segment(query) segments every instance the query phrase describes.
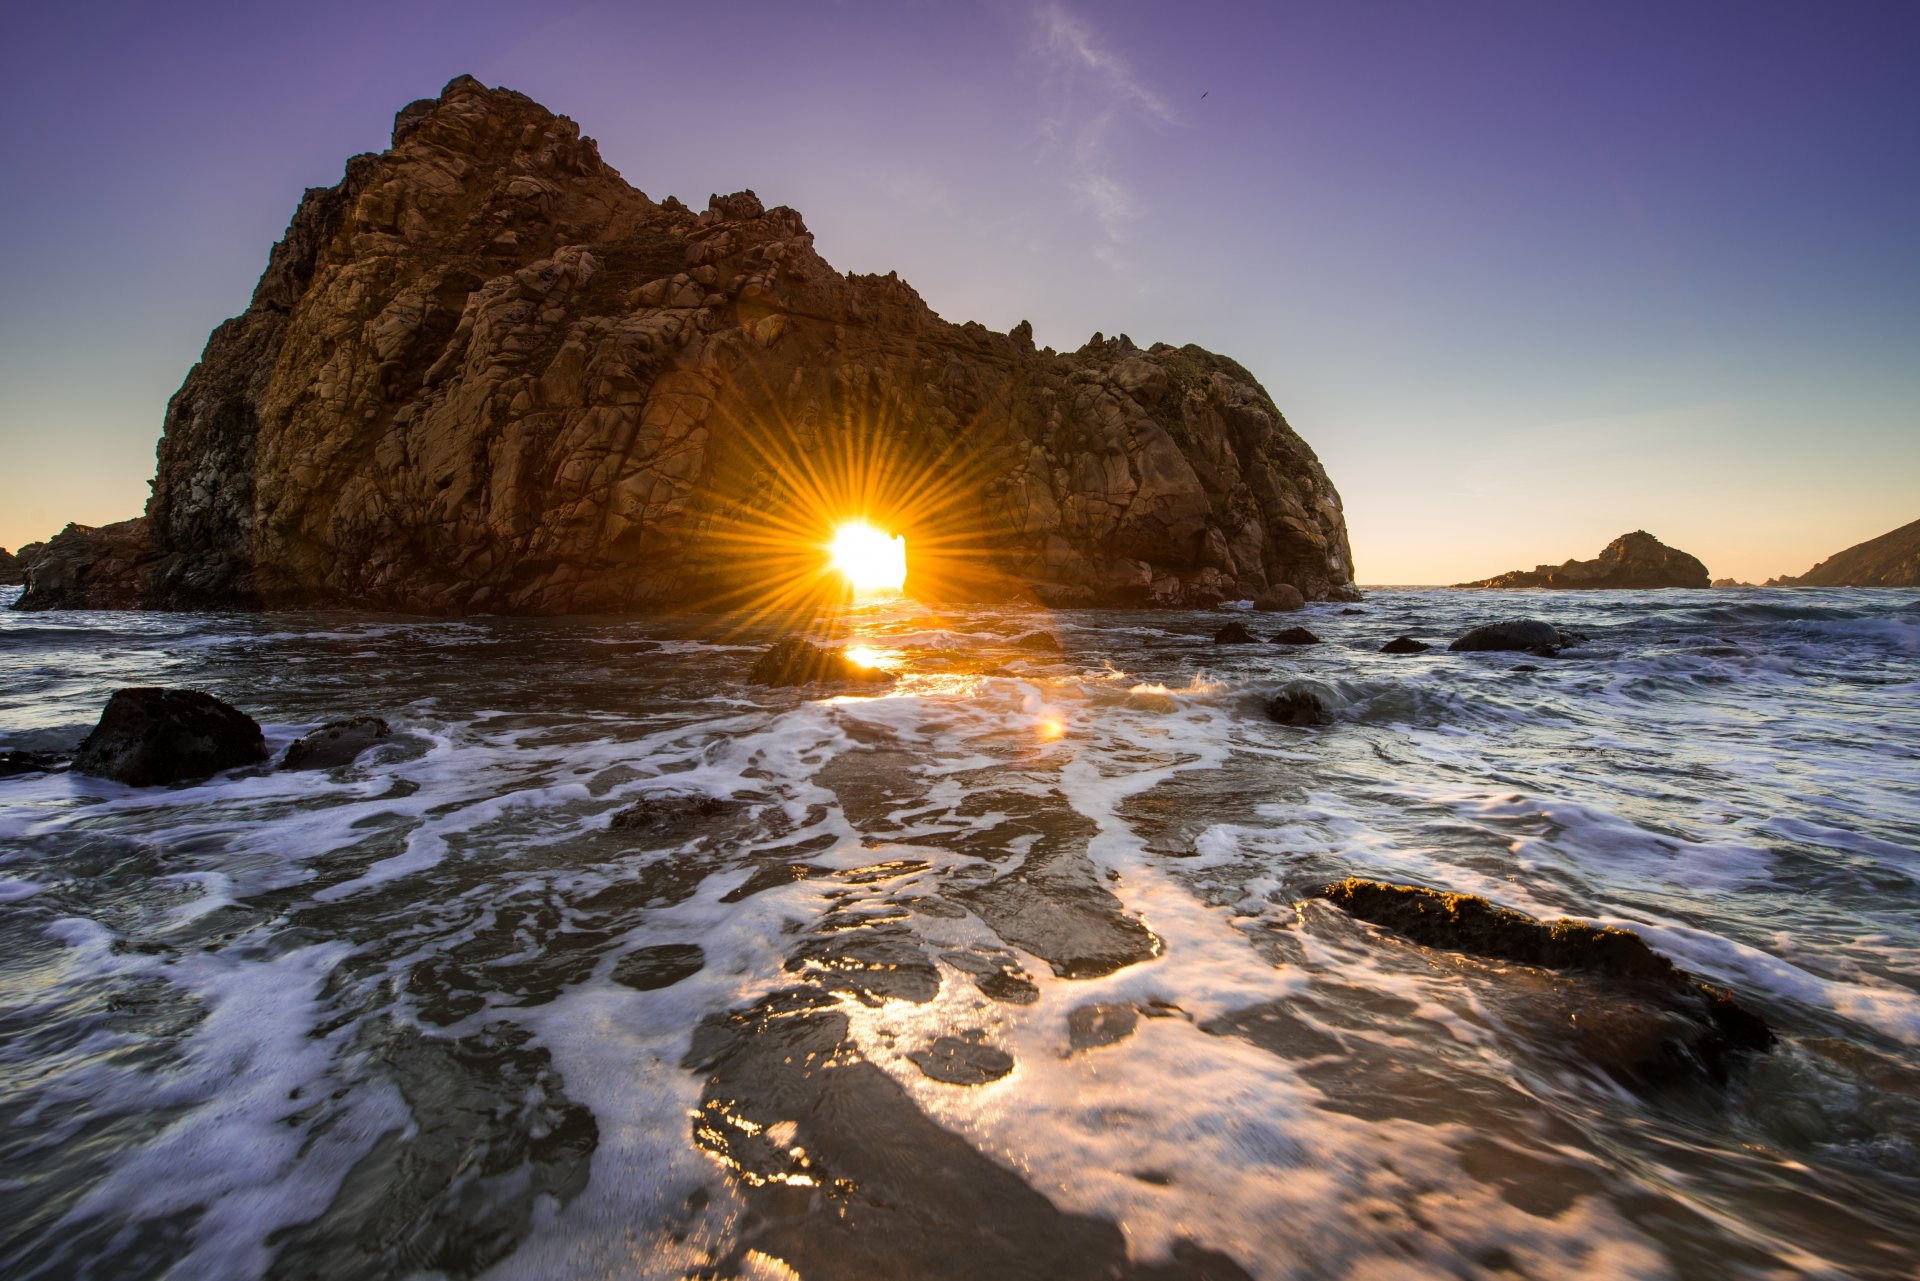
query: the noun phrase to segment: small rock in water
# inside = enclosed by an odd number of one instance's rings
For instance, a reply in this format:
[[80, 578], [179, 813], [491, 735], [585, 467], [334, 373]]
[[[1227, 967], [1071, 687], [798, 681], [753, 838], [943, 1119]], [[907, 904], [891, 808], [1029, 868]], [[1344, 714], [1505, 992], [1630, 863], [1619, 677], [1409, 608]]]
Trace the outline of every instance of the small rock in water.
[[1269, 718], [1279, 724], [1302, 726], [1326, 725], [1331, 721], [1328, 710], [1316, 694], [1305, 689], [1291, 689], [1281, 691], [1269, 697], [1266, 703], [1266, 712]]
[[760, 656], [750, 671], [748, 678], [752, 683], [778, 687], [822, 683], [885, 683], [893, 678], [880, 669], [860, 665], [847, 658], [841, 651], [822, 647], [798, 637], [787, 637], [777, 642]]
[[1304, 608], [1305, 598], [1298, 589], [1288, 584], [1276, 584], [1254, 599], [1253, 608], [1261, 612], [1290, 612]]
[[284, 770], [324, 769], [347, 765], [376, 743], [391, 738], [391, 730], [385, 719], [368, 715], [331, 722], [295, 741], [289, 748], [279, 767]]
[[1072, 1049], [1077, 1050], [1100, 1047], [1117, 1043], [1132, 1035], [1138, 1025], [1139, 1013], [1131, 1004], [1093, 1003], [1073, 1009], [1067, 1017], [1069, 1043]]
[[1401, 636], [1394, 639], [1381, 646], [1380, 652], [1388, 654], [1409, 654], [1427, 651], [1431, 646], [1424, 642], [1405, 636]]
[[1553, 656], [1563, 646], [1585, 638], [1576, 633], [1566, 633], [1546, 622], [1534, 619], [1515, 619], [1475, 627], [1454, 641], [1449, 647], [1450, 651], [1524, 651], [1543, 656]]
[[973, 1032], [958, 1036], [941, 1036], [922, 1049], [909, 1052], [907, 1056], [930, 1079], [956, 1085], [980, 1085], [999, 1079], [1011, 1072], [1015, 1062], [1009, 1054], [983, 1042], [982, 1033]]
[[1237, 620], [1224, 625], [1215, 635], [1212, 641], [1217, 645], [1254, 643], [1257, 639], [1245, 625]]
[[67, 758], [59, 754], [10, 749], [0, 752], [0, 778], [12, 777], [25, 774], [50, 772], [60, 768], [67, 762]]
[[134, 786], [151, 786], [203, 778], [224, 770], [263, 762], [269, 757], [260, 727], [251, 717], [219, 699], [199, 691], [158, 688], [126, 688], [114, 692], [95, 727], [79, 747], [72, 767], [76, 772], [108, 778]]
[[1339, 611], [1342, 615], [1363, 615], [1368, 611], [1358, 608], [1345, 608]]
[[1036, 630], [1017, 637], [1010, 643], [1015, 647], [1034, 652], [1057, 654], [1063, 653], [1064, 649], [1058, 637], [1051, 633]]
[[641, 830], [698, 825], [700, 820], [722, 817], [735, 807], [731, 802], [703, 794], [677, 793], [660, 793], [644, 797], [613, 815], [610, 826], [615, 830]]
[[670, 944], [641, 948], [620, 958], [611, 974], [614, 981], [635, 990], [655, 990], [669, 987], [698, 972], [704, 967], [704, 952], [699, 946], [690, 944]]
[[1310, 645], [1320, 643], [1320, 637], [1304, 627], [1292, 627], [1275, 634], [1271, 639], [1271, 643], [1290, 645]]

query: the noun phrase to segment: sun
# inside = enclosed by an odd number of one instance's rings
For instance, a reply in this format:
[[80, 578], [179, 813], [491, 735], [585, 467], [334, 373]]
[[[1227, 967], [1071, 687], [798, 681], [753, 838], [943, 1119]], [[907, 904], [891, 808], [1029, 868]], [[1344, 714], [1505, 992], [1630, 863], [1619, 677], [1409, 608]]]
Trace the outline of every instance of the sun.
[[906, 543], [903, 536], [887, 534], [864, 521], [852, 521], [839, 525], [828, 548], [834, 567], [845, 577], [857, 596], [901, 592], [906, 578]]

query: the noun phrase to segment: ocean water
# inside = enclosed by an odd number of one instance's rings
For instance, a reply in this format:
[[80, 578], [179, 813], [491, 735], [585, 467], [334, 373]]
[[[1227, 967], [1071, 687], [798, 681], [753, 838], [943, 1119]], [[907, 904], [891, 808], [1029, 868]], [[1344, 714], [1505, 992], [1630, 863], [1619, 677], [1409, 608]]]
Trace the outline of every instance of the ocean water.
[[[1920, 1256], [1920, 597], [1892, 590], [1548, 594], [1373, 590], [1361, 605], [1246, 618], [1258, 633], [1304, 624], [1323, 644], [1214, 646], [1224, 615], [865, 608], [815, 633], [872, 649], [895, 682], [832, 694], [748, 686], [743, 673], [778, 628], [729, 630], [722, 620], [417, 620], [361, 615], [0, 614], [0, 748], [70, 749], [117, 686], [204, 688], [255, 715], [275, 753], [324, 720], [374, 712], [396, 735], [352, 766], [324, 772], [237, 771], [198, 785], [138, 790], [65, 772], [0, 780], [0, 1273], [9, 1278], [770, 1277], [1915, 1276]], [[1591, 981], [1419, 947], [1310, 896], [1345, 875], [1478, 893], [1525, 912], [1630, 926], [1676, 963], [1765, 1015], [1780, 1044], [1711, 1074], [1642, 1081], [1592, 1052], [1633, 998]], [[1537, 616], [1589, 635], [1557, 658], [1444, 651], [1471, 624]], [[1327, 726], [1280, 726], [1263, 713], [1268, 694], [1306, 685], [1333, 709]], [[1439, 643], [1419, 656], [1376, 652], [1401, 633]], [[1036, 630], [1059, 638], [1059, 655], [1017, 644]]]

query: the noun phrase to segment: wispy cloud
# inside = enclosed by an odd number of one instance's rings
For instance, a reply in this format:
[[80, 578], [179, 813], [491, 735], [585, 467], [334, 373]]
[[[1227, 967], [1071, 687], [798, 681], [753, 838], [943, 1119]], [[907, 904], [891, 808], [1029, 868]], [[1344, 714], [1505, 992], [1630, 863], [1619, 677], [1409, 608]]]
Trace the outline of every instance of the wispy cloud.
[[1060, 91], [1061, 107], [1040, 125], [1039, 136], [1047, 152], [1065, 154], [1065, 183], [1100, 225], [1102, 241], [1094, 251], [1109, 266], [1122, 267], [1121, 248], [1143, 210], [1135, 190], [1121, 177], [1115, 154], [1116, 138], [1129, 123], [1163, 127], [1179, 123], [1169, 102], [1138, 78], [1130, 64], [1088, 22], [1061, 3], [1043, 3], [1035, 12], [1035, 49], [1052, 72]]

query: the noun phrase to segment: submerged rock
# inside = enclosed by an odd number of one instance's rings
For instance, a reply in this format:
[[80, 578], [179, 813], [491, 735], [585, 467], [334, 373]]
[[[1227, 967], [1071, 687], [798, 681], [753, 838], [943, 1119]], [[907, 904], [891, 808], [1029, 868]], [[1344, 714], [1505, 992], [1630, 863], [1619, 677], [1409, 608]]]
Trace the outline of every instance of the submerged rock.
[[1265, 702], [1266, 715], [1276, 723], [1297, 726], [1315, 726], [1328, 724], [1331, 719], [1328, 709], [1317, 694], [1305, 689], [1287, 689], [1271, 695]]
[[1582, 634], [1566, 632], [1541, 620], [1529, 619], [1515, 619], [1475, 627], [1451, 643], [1448, 650], [1456, 652], [1481, 651], [1521, 651], [1552, 657], [1560, 648], [1586, 638]]
[[1558, 566], [1541, 565], [1532, 571], [1515, 570], [1489, 579], [1455, 585], [1464, 588], [1635, 589], [1684, 588], [1709, 588], [1710, 577], [1704, 564], [1689, 554], [1666, 546], [1644, 531], [1635, 531], [1615, 539], [1595, 559], [1587, 561], [1569, 560]]
[[616, 963], [611, 976], [614, 981], [635, 990], [657, 990], [672, 986], [704, 969], [704, 952], [699, 946], [690, 944], [668, 944], [640, 948], [621, 957]]
[[871, 684], [888, 682], [893, 678], [881, 669], [863, 666], [845, 657], [842, 651], [821, 647], [799, 637], [788, 637], [777, 642], [757, 659], [747, 677], [751, 683], [780, 687], [820, 683], [856, 683]]
[[983, 1032], [972, 1031], [956, 1036], [940, 1036], [923, 1048], [907, 1052], [907, 1056], [928, 1078], [945, 1083], [965, 1086], [984, 1084], [1005, 1077], [1014, 1068], [1014, 1058], [1004, 1051], [985, 1043]]
[[664, 831], [696, 828], [704, 825], [705, 821], [719, 818], [733, 812], [736, 807], [734, 802], [702, 794], [666, 792], [645, 796], [615, 813], [610, 820], [610, 828], [623, 831]]
[[361, 754], [380, 742], [392, 738], [391, 728], [385, 720], [377, 716], [367, 715], [331, 722], [295, 741], [288, 749], [280, 765], [282, 770], [328, 769], [350, 764]]
[[1256, 643], [1257, 638], [1244, 624], [1236, 620], [1227, 624], [1218, 630], [1213, 638], [1213, 643], [1217, 645]]
[[1731, 992], [1691, 977], [1629, 930], [1566, 919], [1546, 923], [1478, 896], [1352, 878], [1320, 888], [1317, 894], [1355, 917], [1383, 927], [1424, 946], [1613, 981], [1619, 988], [1567, 986], [1557, 997], [1576, 1003], [1570, 1018], [1584, 1054], [1617, 1077], [1642, 1085], [1660, 1085], [1693, 1071], [1724, 1082], [1734, 1054], [1767, 1051], [1777, 1040], [1763, 1017], [1739, 1004]]
[[1310, 645], [1320, 643], [1320, 638], [1314, 633], [1303, 627], [1293, 627], [1281, 631], [1271, 638], [1271, 643], [1290, 645]]
[[68, 764], [70, 757], [57, 753], [38, 752], [15, 749], [0, 751], [0, 778], [12, 777], [26, 774], [51, 772], [63, 768]]
[[134, 786], [150, 786], [203, 778], [228, 769], [264, 762], [269, 758], [260, 726], [251, 717], [213, 696], [198, 691], [157, 688], [126, 688], [114, 692], [94, 729], [80, 745], [73, 764], [74, 771], [111, 779]]
[[1077, 1007], [1068, 1013], [1067, 1022], [1069, 1046], [1076, 1051], [1119, 1043], [1132, 1035], [1138, 1026], [1139, 1012], [1132, 1004], [1110, 1003], [1092, 1003]]
[[1015, 638], [1010, 642], [1014, 647], [1033, 652], [1051, 654], [1062, 654], [1064, 649], [1057, 635], [1043, 631], [1033, 631]]
[[1410, 637], [1402, 636], [1389, 641], [1380, 647], [1380, 652], [1388, 654], [1410, 654], [1424, 652], [1432, 647], [1428, 644]]
[[[520, 94], [462, 76], [406, 110], [385, 154], [352, 157], [338, 185], [307, 191], [243, 312], [218, 328], [167, 409], [151, 499], [122, 556], [102, 535], [77, 537], [72, 572], [34, 584], [35, 605], [70, 608], [110, 580], [123, 595], [92, 607], [369, 607], [435, 614], [620, 612], [754, 602], [809, 578], [816, 566], [790, 533], [808, 507], [796, 459], [874, 449], [906, 497], [936, 476], [949, 497], [918, 537], [965, 551], [914, 565], [909, 589], [918, 597], [1193, 608], [1289, 583], [1316, 600], [1351, 595], [1352, 558], [1339, 495], [1312, 450], [1242, 365], [1202, 349], [1096, 337], [1075, 352], [1036, 348], [1029, 325], [1004, 334], [942, 319], [898, 276], [842, 273], [822, 259], [801, 214], [742, 192], [712, 198], [704, 212], [646, 196], [610, 167], [576, 124]], [[740, 553], [790, 541], [791, 557]]]

